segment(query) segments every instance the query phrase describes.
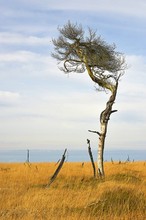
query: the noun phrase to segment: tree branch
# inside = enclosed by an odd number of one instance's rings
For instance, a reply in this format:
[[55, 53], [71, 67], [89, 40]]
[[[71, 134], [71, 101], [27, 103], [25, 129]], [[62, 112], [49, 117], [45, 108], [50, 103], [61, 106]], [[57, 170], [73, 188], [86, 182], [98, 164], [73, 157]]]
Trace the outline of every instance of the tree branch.
[[112, 110], [110, 114], [111, 114], [118, 111], [119, 110]]
[[100, 136], [102, 135], [97, 131], [87, 130], [90, 132], [98, 134]]

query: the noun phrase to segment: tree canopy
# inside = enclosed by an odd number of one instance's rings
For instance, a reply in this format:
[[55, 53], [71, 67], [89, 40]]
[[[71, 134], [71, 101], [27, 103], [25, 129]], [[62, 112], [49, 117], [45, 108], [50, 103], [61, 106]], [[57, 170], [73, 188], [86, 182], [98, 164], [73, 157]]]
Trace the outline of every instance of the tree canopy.
[[100, 89], [106, 89], [112, 92], [114, 91], [119, 79], [123, 73], [123, 71], [125, 68], [125, 61], [124, 56], [120, 53], [115, 51], [116, 47], [115, 44], [111, 45], [107, 44], [100, 36], [97, 36], [96, 32], [89, 28], [88, 27], [88, 32], [87, 37], [81, 25], [74, 24], [68, 21], [68, 23], [61, 28], [58, 28], [60, 34], [57, 39], [53, 39], [54, 49], [55, 50], [52, 56], [61, 62], [62, 66], [59, 68], [66, 73], [74, 72], [81, 73], [87, 71], [92, 80], [97, 83]]

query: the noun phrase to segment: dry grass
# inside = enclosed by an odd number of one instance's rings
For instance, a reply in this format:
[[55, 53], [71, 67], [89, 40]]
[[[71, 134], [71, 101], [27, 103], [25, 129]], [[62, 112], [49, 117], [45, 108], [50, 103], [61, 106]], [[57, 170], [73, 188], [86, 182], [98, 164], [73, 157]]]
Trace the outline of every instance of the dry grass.
[[90, 163], [84, 163], [84, 167], [82, 167], [82, 163], [68, 163], [67, 161], [64, 165], [59, 175], [49, 188], [46, 187], [49, 179], [55, 170], [56, 168], [55, 163], [34, 163], [30, 165], [21, 163], [13, 164], [0, 163], [0, 219], [7, 220], [15, 219], [32, 220], [65, 220], [75, 220], [84, 219], [88, 220], [92, 219], [105, 220], [146, 220], [146, 167], [144, 162], [138, 162], [122, 164], [106, 162], [105, 165], [106, 178], [104, 181], [92, 179], [92, 168]]

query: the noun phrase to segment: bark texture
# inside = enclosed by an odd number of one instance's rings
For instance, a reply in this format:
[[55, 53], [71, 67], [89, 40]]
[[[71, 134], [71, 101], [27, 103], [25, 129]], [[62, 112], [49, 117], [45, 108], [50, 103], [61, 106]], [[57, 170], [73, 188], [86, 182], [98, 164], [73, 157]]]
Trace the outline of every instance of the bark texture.
[[63, 153], [62, 158], [56, 170], [50, 179], [48, 184], [47, 187], [48, 187], [53, 183], [60, 171], [64, 163], [66, 156], [65, 157], [67, 150], [68, 149], [65, 149], [64, 154]]
[[90, 145], [90, 141], [91, 140], [87, 139], [87, 144], [89, 144], [88, 149], [89, 154], [92, 165], [93, 169], [93, 173], [95, 179], [96, 177], [96, 168], [93, 157], [92, 151]]
[[104, 149], [105, 141], [107, 130], [108, 122], [110, 118], [110, 115], [118, 110], [112, 110], [113, 105], [116, 98], [117, 90], [118, 86], [118, 82], [117, 82], [115, 87], [110, 97], [108, 102], [107, 102], [105, 110], [101, 113], [100, 118], [100, 132], [98, 146], [98, 162], [97, 160], [98, 166], [98, 173], [100, 177], [104, 177], [105, 173], [104, 175], [104, 164], [103, 166], [104, 160]]

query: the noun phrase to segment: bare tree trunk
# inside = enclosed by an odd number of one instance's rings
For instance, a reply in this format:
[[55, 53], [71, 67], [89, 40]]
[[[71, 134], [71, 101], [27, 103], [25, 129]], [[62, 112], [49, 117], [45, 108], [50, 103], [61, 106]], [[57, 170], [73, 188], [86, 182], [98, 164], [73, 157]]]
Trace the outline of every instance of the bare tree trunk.
[[112, 107], [116, 98], [117, 89], [118, 85], [118, 81], [117, 83], [114, 90], [111, 95], [108, 102], [107, 102], [105, 110], [101, 113], [100, 118], [100, 128], [101, 126], [99, 135], [98, 150], [98, 162], [97, 160], [98, 167], [98, 171], [99, 177], [104, 178], [104, 162], [103, 164], [104, 160], [104, 149], [105, 141], [107, 130], [108, 122], [110, 118], [110, 115], [118, 110], [112, 110]]
[[104, 164], [103, 166], [104, 158], [104, 148], [105, 140], [107, 129], [107, 123], [101, 123], [101, 131], [99, 139], [98, 148], [98, 156], [97, 160], [99, 161], [97, 161], [98, 167], [98, 173], [99, 177], [104, 177], [105, 173], [104, 175]]

